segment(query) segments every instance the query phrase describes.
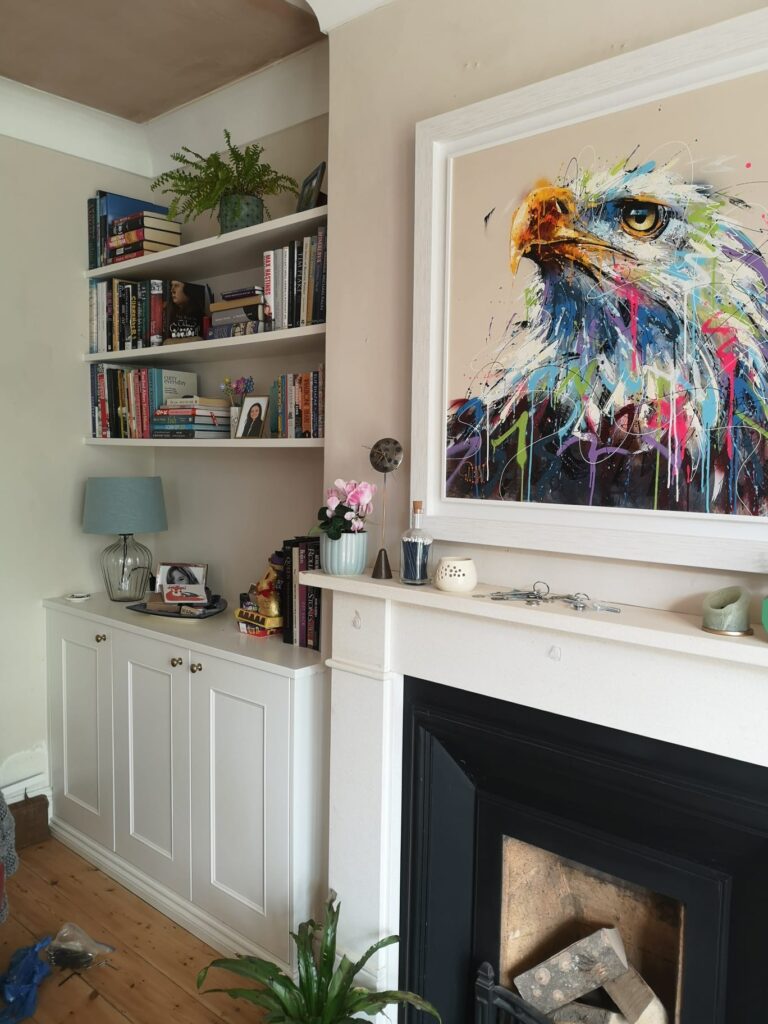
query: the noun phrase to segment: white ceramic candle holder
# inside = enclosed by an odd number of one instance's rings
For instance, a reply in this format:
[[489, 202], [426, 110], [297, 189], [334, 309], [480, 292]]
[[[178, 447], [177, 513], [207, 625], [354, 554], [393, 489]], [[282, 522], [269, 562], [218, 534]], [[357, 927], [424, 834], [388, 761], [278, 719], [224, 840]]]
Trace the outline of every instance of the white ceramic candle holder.
[[440, 557], [434, 577], [434, 583], [437, 588], [445, 592], [463, 593], [472, 591], [477, 585], [478, 580], [476, 567], [472, 559], [467, 557]]

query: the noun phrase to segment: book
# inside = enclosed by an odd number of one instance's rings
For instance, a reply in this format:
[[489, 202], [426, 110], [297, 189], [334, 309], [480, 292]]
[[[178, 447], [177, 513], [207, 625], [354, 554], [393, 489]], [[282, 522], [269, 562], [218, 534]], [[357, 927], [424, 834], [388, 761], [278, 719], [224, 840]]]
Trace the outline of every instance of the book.
[[117, 261], [121, 257], [137, 254], [142, 255], [146, 253], [162, 252], [174, 246], [162, 242], [148, 241], [139, 241], [133, 243], [124, 245], [108, 251], [107, 260], [107, 265]]
[[193, 407], [212, 407], [231, 410], [231, 405], [223, 398], [219, 396], [215, 397], [209, 397], [194, 395], [187, 395], [176, 398], [171, 398], [164, 405], [169, 408], [183, 405]]
[[216, 327], [231, 324], [255, 322], [264, 322], [264, 308], [261, 304], [249, 307], [236, 307], [226, 310], [214, 312], [211, 317], [212, 326]]
[[210, 303], [209, 310], [212, 314], [220, 311], [237, 310], [242, 310], [260, 306], [265, 302], [264, 296], [260, 294], [227, 300]]
[[177, 222], [158, 215], [150, 211], [140, 211], [137, 213], [113, 219], [109, 226], [109, 236], [144, 228], [159, 230], [181, 236], [181, 224]]
[[221, 299], [224, 301], [239, 299], [255, 295], [263, 295], [264, 289], [260, 286], [254, 285], [228, 291], [221, 294]]
[[263, 257], [264, 279], [264, 302], [268, 306], [270, 314], [274, 316], [275, 302], [275, 253], [272, 249], [264, 252]]
[[105, 265], [108, 250], [107, 245], [110, 226], [115, 220], [140, 213], [150, 215], [167, 215], [168, 211], [167, 207], [103, 190], [97, 190], [98, 226], [97, 225], [99, 256], [99, 266]]
[[303, 240], [301, 266], [302, 266], [301, 287], [299, 298], [299, 307], [298, 326], [306, 326], [307, 322], [307, 308], [309, 285], [309, 281], [311, 266], [310, 262], [311, 244], [311, 236], [305, 236]]
[[202, 337], [203, 319], [206, 311], [207, 291], [205, 285], [172, 281], [167, 283], [167, 300], [165, 304], [164, 339]]
[[148, 243], [155, 242], [170, 247], [178, 246], [180, 242], [180, 234], [144, 227], [113, 234], [108, 239], [107, 244], [110, 251], [119, 250], [124, 247], [144, 242], [146, 248]]
[[192, 371], [185, 371], [166, 368], [150, 367], [149, 372], [149, 414], [152, 418], [158, 408], [167, 403], [169, 399], [177, 398], [187, 395], [196, 393], [198, 386], [198, 374]]

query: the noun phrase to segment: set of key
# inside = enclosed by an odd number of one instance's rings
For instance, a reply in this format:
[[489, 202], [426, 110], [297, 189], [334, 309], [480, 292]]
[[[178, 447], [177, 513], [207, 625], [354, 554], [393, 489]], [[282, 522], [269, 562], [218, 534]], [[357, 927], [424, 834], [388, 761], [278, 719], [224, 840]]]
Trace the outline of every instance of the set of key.
[[557, 602], [561, 602], [569, 606], [575, 611], [599, 611], [619, 614], [622, 610], [616, 606], [597, 601], [592, 601], [588, 594], [581, 592], [561, 594], [553, 594], [548, 584], [543, 581], [536, 581], [530, 590], [514, 589], [506, 591], [496, 591], [489, 594], [474, 594], [478, 598], [488, 598], [494, 601], [513, 601], [522, 602], [529, 606], [534, 607]]

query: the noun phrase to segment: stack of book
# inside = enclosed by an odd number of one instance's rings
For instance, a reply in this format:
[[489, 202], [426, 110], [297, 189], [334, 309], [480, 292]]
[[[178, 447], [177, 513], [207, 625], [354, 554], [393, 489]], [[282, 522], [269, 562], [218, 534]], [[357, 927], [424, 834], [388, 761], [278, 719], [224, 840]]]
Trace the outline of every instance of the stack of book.
[[321, 602], [321, 592], [319, 588], [299, 584], [299, 573], [320, 568], [319, 546], [320, 538], [316, 536], [299, 536], [283, 542], [284, 567], [283, 571], [281, 608], [283, 619], [283, 643], [320, 650]]
[[197, 373], [152, 367], [128, 367], [106, 363], [93, 363], [91, 367], [91, 394], [92, 436], [98, 438], [124, 438], [137, 439], [150, 438], [153, 434], [153, 419], [157, 409], [172, 400], [195, 394], [198, 387]]
[[325, 389], [324, 368], [320, 367], [317, 371], [282, 375], [273, 383], [270, 404], [272, 411], [271, 425], [273, 436], [281, 438], [324, 438], [324, 409]]
[[274, 330], [324, 323], [326, 319], [326, 248], [327, 234], [325, 225], [321, 225], [316, 235], [297, 240], [277, 250], [271, 250], [264, 253], [264, 298], [267, 317], [271, 317]]
[[[88, 267], [92, 269], [107, 265], [112, 260], [110, 254], [115, 252], [109, 248], [109, 237], [118, 232], [113, 230], [116, 223], [125, 224], [138, 217], [142, 218], [142, 230], [144, 217], [159, 221], [162, 225], [162, 230], [176, 234], [181, 231], [179, 225], [167, 219], [168, 207], [98, 189], [96, 196], [87, 200], [88, 250]], [[140, 230], [137, 228], [121, 228], [120, 230]]]
[[148, 253], [163, 251], [181, 245], [181, 225], [177, 222], [169, 220], [146, 210], [116, 219], [109, 224], [108, 231], [106, 264], [113, 264], [140, 257]]
[[214, 440], [230, 437], [231, 406], [219, 397], [206, 397], [193, 395], [169, 399], [156, 409], [152, 419], [151, 436], [156, 439], [177, 438]]
[[253, 286], [234, 291], [223, 293], [220, 301], [212, 302], [209, 307], [211, 320], [210, 338], [218, 339], [258, 333], [271, 329], [272, 325], [265, 315], [265, 305], [262, 287]]
[[127, 280], [112, 278], [89, 282], [89, 349], [90, 353], [131, 350], [157, 346], [172, 338], [183, 341], [202, 336], [207, 294], [206, 285], [175, 282], [167, 280]]

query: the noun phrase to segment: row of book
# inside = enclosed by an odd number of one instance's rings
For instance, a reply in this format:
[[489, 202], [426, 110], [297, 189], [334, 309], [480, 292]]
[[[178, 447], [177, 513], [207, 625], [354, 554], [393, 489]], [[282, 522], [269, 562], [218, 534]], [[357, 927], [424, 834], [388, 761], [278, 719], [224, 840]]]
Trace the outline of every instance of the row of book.
[[89, 349], [90, 353], [124, 351], [158, 346], [168, 339], [182, 341], [202, 337], [208, 289], [203, 285], [167, 280], [128, 280], [113, 278], [89, 282]]
[[96, 196], [87, 199], [88, 253], [88, 267], [93, 269], [140, 256], [149, 251], [159, 251], [181, 244], [181, 228], [178, 223], [167, 219], [168, 207], [98, 189]]
[[281, 438], [321, 438], [325, 436], [325, 369], [321, 367], [315, 371], [282, 375], [274, 382], [270, 398], [272, 429], [275, 436]]
[[264, 252], [264, 298], [267, 316], [271, 318], [274, 330], [324, 323], [326, 319], [327, 235], [326, 226], [320, 225], [316, 235], [298, 239], [279, 249]]
[[319, 588], [299, 584], [299, 573], [320, 568], [319, 537], [300, 536], [283, 541], [283, 563], [281, 608], [283, 617], [282, 639], [284, 643], [316, 650], [320, 650], [321, 604], [321, 592]]
[[92, 436], [96, 438], [121, 438], [138, 439], [151, 437], [153, 420], [157, 410], [173, 399], [180, 399], [197, 393], [198, 379], [195, 372], [151, 367], [129, 367], [101, 362], [91, 364], [91, 418]]

